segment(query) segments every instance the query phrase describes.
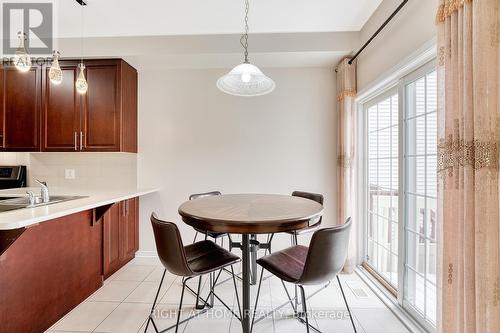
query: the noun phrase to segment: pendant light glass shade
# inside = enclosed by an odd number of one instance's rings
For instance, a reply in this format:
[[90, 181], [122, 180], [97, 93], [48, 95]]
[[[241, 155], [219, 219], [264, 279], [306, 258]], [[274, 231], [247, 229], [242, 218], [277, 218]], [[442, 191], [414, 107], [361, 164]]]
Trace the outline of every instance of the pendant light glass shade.
[[25, 47], [26, 34], [25, 34], [21, 32], [18, 33], [19, 43], [19, 47], [18, 47], [14, 56], [14, 64], [17, 69], [22, 72], [28, 72], [31, 68], [31, 58], [27, 51]]
[[237, 96], [258, 96], [267, 94], [273, 91], [275, 87], [274, 81], [262, 73], [262, 71], [257, 67], [249, 63], [243, 63], [233, 68], [228, 74], [226, 74], [217, 81], [217, 87], [222, 91], [229, 94]]
[[49, 78], [52, 83], [56, 85], [58, 85], [62, 83], [63, 79], [63, 73], [59, 65], [59, 64], [58, 60], [60, 55], [58, 51], [54, 51], [53, 54], [53, 60], [51, 66], [49, 70]]
[[245, 27], [244, 32], [240, 38], [240, 42], [244, 50], [244, 62], [232, 69], [229, 73], [218, 79], [217, 84], [218, 88], [225, 93], [237, 96], [259, 96], [267, 94], [271, 92], [275, 89], [275, 84], [273, 80], [262, 73], [260, 69], [254, 65], [250, 64], [248, 54], [248, 47], [249, 27], [248, 23], [249, 5], [249, 0], [245, 0]]
[[85, 66], [83, 63], [80, 63], [79, 66], [80, 71], [79, 72], [78, 77], [76, 81], [75, 85], [77, 92], [81, 94], [85, 94], [86, 93], [88, 89], [88, 85], [84, 74]]

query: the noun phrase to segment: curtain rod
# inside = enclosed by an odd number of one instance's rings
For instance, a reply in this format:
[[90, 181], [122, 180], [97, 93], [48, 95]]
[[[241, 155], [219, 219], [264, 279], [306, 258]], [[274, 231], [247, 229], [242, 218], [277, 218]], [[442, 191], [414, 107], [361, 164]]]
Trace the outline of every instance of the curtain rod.
[[406, 4], [409, 0], [404, 0], [386, 20], [375, 32], [368, 40], [359, 50], [349, 61], [349, 65], [353, 64], [352, 63], [359, 55], [372, 41], [383, 29], [394, 17]]

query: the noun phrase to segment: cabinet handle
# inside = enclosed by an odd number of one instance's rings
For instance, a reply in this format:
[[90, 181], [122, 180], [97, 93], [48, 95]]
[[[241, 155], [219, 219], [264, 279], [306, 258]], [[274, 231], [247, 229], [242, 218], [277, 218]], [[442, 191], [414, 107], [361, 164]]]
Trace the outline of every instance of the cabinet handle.
[[80, 131], [80, 150], [83, 150], [83, 131]]
[[75, 130], [74, 135], [74, 148], [76, 152], [78, 150], [77, 145], [77, 133]]

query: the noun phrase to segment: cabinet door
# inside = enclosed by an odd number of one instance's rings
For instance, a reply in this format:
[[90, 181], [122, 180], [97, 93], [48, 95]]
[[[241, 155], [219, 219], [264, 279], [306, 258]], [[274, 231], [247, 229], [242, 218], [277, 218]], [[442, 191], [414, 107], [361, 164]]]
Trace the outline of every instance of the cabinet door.
[[44, 68], [42, 91], [43, 118], [42, 121], [42, 151], [73, 151], [80, 150], [80, 111], [81, 99], [80, 95], [76, 92], [75, 85], [77, 74], [77, 62], [67, 62], [61, 61], [60, 65], [63, 72], [63, 80], [61, 84], [56, 85], [51, 82], [48, 75], [49, 67]]
[[103, 271], [105, 278], [109, 277], [113, 273], [120, 268], [121, 264], [120, 251], [121, 253], [120, 244], [120, 204], [113, 204], [103, 217], [103, 226], [104, 230], [103, 235]]
[[122, 212], [120, 226], [121, 259], [123, 264], [133, 258], [135, 254], [136, 250], [137, 222], [137, 218], [136, 199], [131, 199], [120, 202]]
[[34, 66], [27, 72], [21, 72], [14, 67], [4, 66], [1, 71], [2, 79], [2, 92], [1, 96], [3, 119], [3, 149], [11, 151], [38, 151], [40, 147], [40, 132], [41, 88], [41, 68]]
[[83, 150], [88, 151], [120, 151], [120, 106], [119, 97], [120, 85], [119, 62], [102, 61], [102, 62], [95, 61], [86, 63], [86, 75], [89, 87], [87, 92], [83, 97]]

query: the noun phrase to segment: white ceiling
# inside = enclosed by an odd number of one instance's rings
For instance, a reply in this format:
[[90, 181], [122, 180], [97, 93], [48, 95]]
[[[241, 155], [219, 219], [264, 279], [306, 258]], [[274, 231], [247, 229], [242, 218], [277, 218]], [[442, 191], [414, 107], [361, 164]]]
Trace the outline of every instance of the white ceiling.
[[[243, 27], [244, 0], [88, 0], [88, 6], [84, 7], [84, 36], [89, 37], [185, 35], [210, 34], [229, 34], [240, 33]], [[324, 32], [347, 31], [359, 31], [378, 6], [382, 0], [250, 0], [250, 32], [259, 33]], [[63, 38], [81, 36], [81, 7], [73, 0], [56, 0], [57, 8], [57, 35]]]
[[[176, 68], [212, 68], [231, 67], [242, 61], [242, 50], [239, 40], [243, 28], [244, 0], [88, 0], [88, 6], [82, 8], [73, 0], [56, 0], [56, 48], [60, 50], [63, 57], [79, 57], [82, 53], [81, 43], [82, 29], [81, 19], [83, 13], [83, 56], [88, 57], [122, 57], [139, 69]], [[250, 0], [250, 35], [249, 42], [250, 60], [260, 67], [332, 67], [343, 57], [359, 47], [360, 30], [383, 0]]]

